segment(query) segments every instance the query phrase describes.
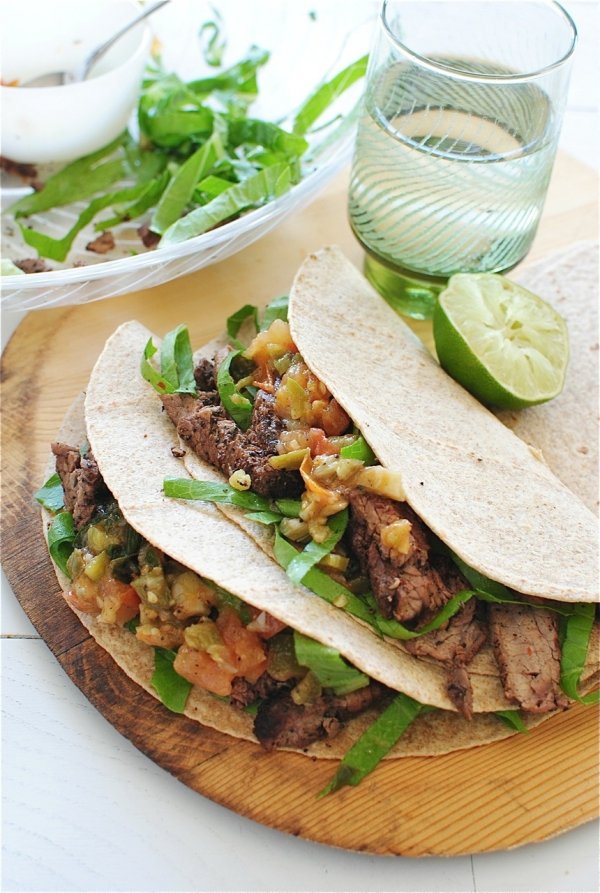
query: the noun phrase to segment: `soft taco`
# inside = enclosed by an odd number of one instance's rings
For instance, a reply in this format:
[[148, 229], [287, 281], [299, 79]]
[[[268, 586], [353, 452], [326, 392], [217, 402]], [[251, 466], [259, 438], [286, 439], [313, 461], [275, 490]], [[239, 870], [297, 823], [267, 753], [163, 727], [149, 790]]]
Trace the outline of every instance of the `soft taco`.
[[[203, 351], [193, 371], [182, 327], [169, 334], [161, 351], [162, 370], [152, 365], [153, 342], [147, 342], [141, 369], [157, 390], [179, 436], [185, 467], [198, 483], [165, 481], [166, 495], [213, 501], [286, 569], [291, 579], [338, 606], [338, 617], [352, 615], [357, 627], [369, 627], [383, 638], [388, 684], [435, 707], [458, 711], [468, 718], [479, 712], [514, 709], [537, 715], [563, 708], [580, 696], [577, 686], [598, 663], [594, 602], [598, 600], [596, 518], [552, 473], [537, 450], [519, 439], [445, 374], [412, 333], [335, 248], [308, 257], [291, 288], [288, 321], [281, 302], [268, 310], [267, 322], [244, 349], [237, 340], [239, 324], [255, 312], [249, 305], [229, 321], [229, 343]], [[130, 328], [126, 337], [140, 346], [142, 334]]]
[[[341, 575], [352, 560], [334, 525], [344, 509], [324, 517], [337, 542], [313, 540], [312, 551], [293, 532], [301, 525], [298, 482], [281, 498], [252, 493], [238, 471], [255, 478], [259, 462], [271, 479], [278, 466], [268, 460], [304, 449], [305, 475], [314, 481], [318, 456], [349, 459], [349, 477], [361, 471], [352, 455], [366, 455], [366, 440], [357, 433], [308, 432], [308, 447], [272, 449], [285, 427], [266, 411], [277, 395], [264, 390], [255, 394], [228, 380], [235, 372], [230, 349], [220, 353], [217, 376], [229, 397], [253, 395], [252, 415], [263, 412], [265, 439], [253, 443], [252, 466], [239, 463], [224, 475], [191, 452], [189, 430], [179, 419], [180, 444], [167, 414], [140, 372], [140, 356], [145, 376], [183, 403], [211, 416], [239, 448], [239, 428], [223, 407], [211, 359], [200, 359], [192, 379], [191, 355], [181, 328], [165, 339], [161, 349], [162, 373], [151, 365], [152, 335], [137, 323], [129, 323], [112, 335], [93, 371], [86, 398], [86, 431], [79, 406], [61, 435], [63, 443], [54, 448], [69, 512], [59, 512], [50, 526], [51, 551], [59, 560], [63, 546], [71, 553], [59, 577], [71, 604], [93, 635], [131, 677], [169, 706], [224, 732], [261, 741], [266, 747], [293, 747], [318, 756], [340, 756], [354, 743], [351, 760], [356, 782], [366, 770], [361, 756], [384, 727], [390, 755], [434, 754], [495, 740], [539, 722], [592, 685], [598, 667], [594, 647], [589, 647], [589, 610], [553, 593], [566, 640], [580, 650], [559, 662], [534, 690], [537, 701], [519, 714], [520, 701], [506, 695], [491, 646], [484, 644], [470, 662], [466, 659], [473, 630], [479, 640], [486, 627], [481, 604], [518, 612], [522, 624], [531, 620], [530, 603], [463, 564], [450, 572], [475, 574], [458, 589], [437, 612], [429, 610], [431, 634], [418, 614], [403, 621], [384, 615], [374, 597], [364, 592], [366, 574], [355, 560], [357, 582]], [[542, 630], [554, 662], [557, 628], [552, 610], [535, 601], [534, 627]], [[421, 548], [431, 550], [432, 536], [407, 506], [395, 530], [422, 539]], [[451, 553], [436, 539], [429, 575], [447, 585]], [[299, 584], [271, 559], [272, 554], [290, 569], [296, 556], [310, 556]], [[344, 413], [328, 388], [318, 382], [325, 413]], [[220, 504], [168, 497], [163, 491], [165, 479], [179, 496], [196, 495], [199, 482], [204, 497]], [[441, 663], [426, 651], [431, 647], [455, 648]], [[378, 475], [380, 485], [387, 471], [383, 467], [360, 487], [368, 496]], [[236, 654], [235, 641], [243, 641], [256, 663], [244, 663], [247, 653]], [[303, 482], [302, 472], [284, 465], [285, 479]], [[283, 324], [283, 302], [276, 302], [269, 312]], [[175, 369], [183, 396], [178, 398], [172, 383]], [[39, 498], [55, 510], [59, 502], [46, 495]], [[261, 339], [278, 358], [275, 340]], [[237, 512], [236, 503], [251, 506], [251, 513]], [[234, 525], [219, 509], [236, 512]], [[66, 513], [76, 519], [73, 529], [64, 523]], [[265, 456], [264, 440], [271, 440], [271, 452]], [[590, 651], [587, 662], [581, 659], [580, 648]], [[240, 334], [230, 324], [229, 341]], [[411, 643], [429, 643], [421, 653]], [[300, 438], [302, 427], [287, 428]], [[204, 352], [211, 358], [221, 345]], [[427, 713], [422, 704], [440, 708]], [[321, 478], [326, 491], [332, 479]], [[310, 450], [310, 439], [322, 448]]]

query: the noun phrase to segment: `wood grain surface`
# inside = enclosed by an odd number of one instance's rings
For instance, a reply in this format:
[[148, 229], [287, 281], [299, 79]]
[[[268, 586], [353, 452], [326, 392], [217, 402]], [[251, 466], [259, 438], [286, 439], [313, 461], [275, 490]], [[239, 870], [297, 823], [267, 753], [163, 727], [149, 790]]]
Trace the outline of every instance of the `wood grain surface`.
[[[598, 812], [598, 759], [597, 710], [577, 707], [551, 720], [527, 736], [517, 736], [490, 746], [434, 758], [409, 758], [386, 762], [359, 786], [318, 801], [314, 795], [331, 776], [332, 764], [286, 753], [266, 754], [259, 746], [229, 738], [172, 713], [132, 683], [90, 637], [61, 598], [43, 541], [39, 516], [30, 494], [41, 482], [51, 442], [71, 401], [84, 387], [104, 340], [121, 322], [135, 317], [160, 334], [182, 321], [188, 322], [195, 346], [220, 333], [225, 317], [244, 302], [262, 304], [287, 290], [295, 271], [307, 253], [327, 243], [337, 243], [358, 266], [362, 258], [345, 219], [346, 174], [342, 174], [309, 208], [230, 260], [163, 286], [98, 303], [31, 313], [18, 327], [3, 356], [2, 561], [9, 580], [26, 613], [70, 677], [110, 722], [142, 751], [190, 787], [245, 816], [287, 832], [335, 846], [383, 854], [427, 855], [483, 852], [545, 839], [594, 818]], [[542, 224], [528, 263], [576, 241], [596, 236], [595, 174], [575, 161], [562, 156], [557, 162]], [[414, 325], [425, 340], [430, 336], [427, 323]]]

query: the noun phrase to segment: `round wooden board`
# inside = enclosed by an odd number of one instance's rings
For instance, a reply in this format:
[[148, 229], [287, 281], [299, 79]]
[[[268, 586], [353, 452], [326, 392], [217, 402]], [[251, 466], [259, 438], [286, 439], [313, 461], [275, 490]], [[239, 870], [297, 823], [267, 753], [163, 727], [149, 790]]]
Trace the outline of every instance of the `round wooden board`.
[[[324, 800], [315, 796], [331, 776], [333, 764], [287, 753], [267, 754], [258, 746], [227, 737], [171, 713], [125, 677], [79, 623], [60, 596], [41, 533], [40, 517], [30, 495], [42, 480], [49, 446], [72, 399], [83, 389], [105, 338], [122, 322], [135, 317], [160, 334], [182, 321], [188, 322], [195, 346], [220, 333], [226, 315], [246, 302], [261, 304], [288, 290], [292, 276], [306, 254], [324, 244], [337, 242], [358, 266], [362, 259], [345, 220], [346, 175], [341, 175], [313, 205], [231, 260], [161, 287], [89, 305], [34, 312], [18, 327], [3, 356], [3, 436], [2, 501], [3, 566], [22, 606], [69, 676], [112, 724], [148, 756], [193, 789], [249, 818], [289, 833], [331, 845], [381, 854], [448, 855], [489, 851], [546, 839], [597, 816], [598, 758], [597, 710], [577, 707], [554, 718], [526, 736], [516, 736], [493, 745], [434, 758], [408, 758], [384, 763], [357, 788], [347, 788]], [[562, 157], [557, 164], [544, 220], [529, 261], [547, 254], [569, 242], [595, 236], [595, 175], [574, 161]], [[427, 325], [415, 328], [427, 339]]]

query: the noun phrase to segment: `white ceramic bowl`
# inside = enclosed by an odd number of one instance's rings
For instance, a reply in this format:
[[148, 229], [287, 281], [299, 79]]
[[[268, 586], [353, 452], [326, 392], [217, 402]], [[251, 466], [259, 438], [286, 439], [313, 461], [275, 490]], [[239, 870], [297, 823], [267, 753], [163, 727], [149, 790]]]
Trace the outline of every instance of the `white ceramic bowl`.
[[[151, 43], [150, 31], [145, 23], [140, 23], [110, 49], [84, 82], [52, 87], [0, 86], [2, 137], [2, 155], [18, 162], [44, 163], [69, 161], [100, 148], [114, 138], [125, 128], [138, 94]], [[47, 73], [75, 68], [98, 46], [134, 17], [141, 7], [131, 0], [12, 0], [0, 3], [0, 19], [2, 58], [2, 80], [4, 84], [14, 81], [20, 84]]]

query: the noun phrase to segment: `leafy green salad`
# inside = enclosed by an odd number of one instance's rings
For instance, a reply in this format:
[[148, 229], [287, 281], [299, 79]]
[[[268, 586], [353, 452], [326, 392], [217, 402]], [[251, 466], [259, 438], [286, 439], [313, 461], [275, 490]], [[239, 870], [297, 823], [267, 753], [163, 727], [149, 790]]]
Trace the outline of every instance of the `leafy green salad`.
[[[269, 52], [253, 45], [239, 62], [229, 67], [221, 67], [224, 46], [217, 22], [206, 22], [202, 28], [204, 59], [215, 68], [214, 74], [187, 82], [164, 68], [158, 56], [148, 68], [137, 106], [138, 136], [127, 131], [101, 149], [71, 163], [48, 178], [41, 189], [22, 198], [8, 209], [25, 242], [43, 258], [58, 262], [66, 261], [78, 234], [91, 224], [98, 235], [130, 220], [142, 223], [140, 247], [170, 246], [202, 234], [283, 195], [314, 169], [322, 152], [352, 123], [352, 115], [317, 126], [317, 122], [342, 94], [365, 75], [367, 60], [365, 55], [322, 83], [288, 119], [286, 124], [253, 117], [250, 110], [258, 95], [258, 73], [269, 61]], [[86, 203], [67, 232], [57, 237], [29, 224], [28, 218], [81, 202]], [[311, 137], [319, 131], [318, 142]]]

